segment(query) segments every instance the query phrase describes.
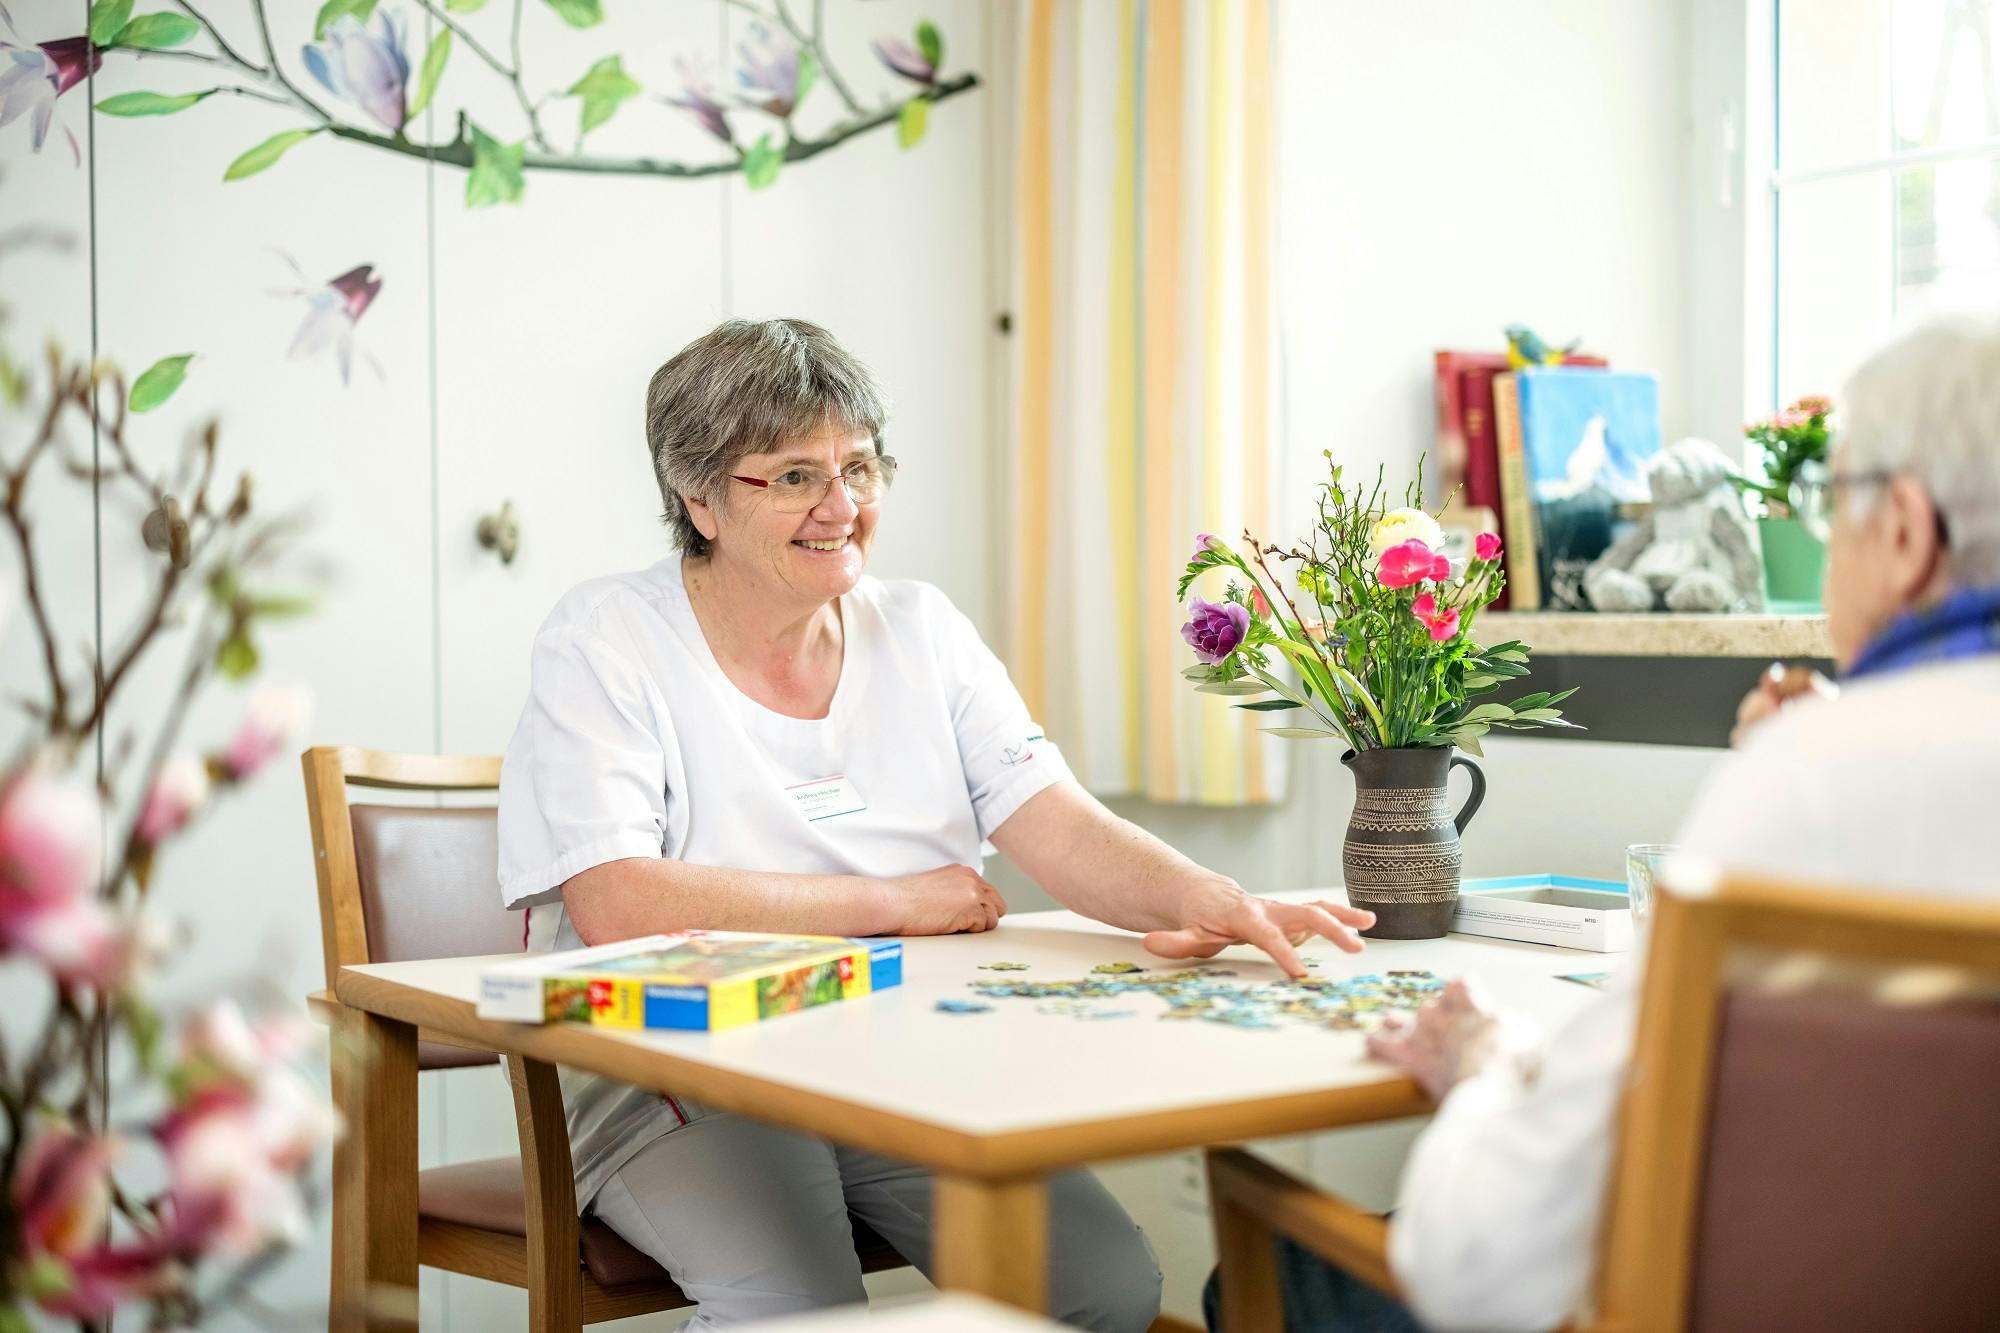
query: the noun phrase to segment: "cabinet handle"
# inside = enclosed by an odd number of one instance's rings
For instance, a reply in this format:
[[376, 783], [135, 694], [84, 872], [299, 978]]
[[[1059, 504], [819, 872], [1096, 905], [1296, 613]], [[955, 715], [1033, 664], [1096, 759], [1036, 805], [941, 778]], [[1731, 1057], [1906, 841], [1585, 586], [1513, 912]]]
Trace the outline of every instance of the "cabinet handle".
[[481, 517], [476, 526], [476, 538], [482, 548], [495, 551], [503, 565], [510, 565], [518, 552], [520, 541], [519, 523], [511, 499], [503, 502], [498, 512]]

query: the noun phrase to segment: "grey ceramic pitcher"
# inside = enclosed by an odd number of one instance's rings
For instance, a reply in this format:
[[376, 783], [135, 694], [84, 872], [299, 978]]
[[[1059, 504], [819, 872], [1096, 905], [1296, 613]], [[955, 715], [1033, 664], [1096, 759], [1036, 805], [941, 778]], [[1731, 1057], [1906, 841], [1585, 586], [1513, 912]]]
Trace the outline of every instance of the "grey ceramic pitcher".
[[[1447, 747], [1352, 750], [1342, 758], [1356, 781], [1356, 798], [1343, 849], [1345, 884], [1351, 904], [1374, 911], [1377, 923], [1363, 934], [1384, 939], [1429, 939], [1446, 934], [1457, 903], [1461, 873], [1460, 835], [1484, 799], [1484, 773], [1473, 760]], [[1464, 766], [1472, 780], [1471, 794], [1455, 817], [1447, 804], [1446, 781], [1451, 767]]]

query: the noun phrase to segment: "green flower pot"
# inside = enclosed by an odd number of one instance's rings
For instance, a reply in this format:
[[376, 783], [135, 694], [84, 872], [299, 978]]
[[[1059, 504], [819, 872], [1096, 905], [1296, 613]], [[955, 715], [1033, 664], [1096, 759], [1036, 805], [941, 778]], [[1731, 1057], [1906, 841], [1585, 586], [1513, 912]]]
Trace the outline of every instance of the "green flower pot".
[[1767, 605], [1773, 612], [1798, 611], [1817, 611], [1821, 606], [1821, 594], [1826, 556], [1825, 545], [1796, 518], [1766, 518], [1758, 520], [1761, 544]]

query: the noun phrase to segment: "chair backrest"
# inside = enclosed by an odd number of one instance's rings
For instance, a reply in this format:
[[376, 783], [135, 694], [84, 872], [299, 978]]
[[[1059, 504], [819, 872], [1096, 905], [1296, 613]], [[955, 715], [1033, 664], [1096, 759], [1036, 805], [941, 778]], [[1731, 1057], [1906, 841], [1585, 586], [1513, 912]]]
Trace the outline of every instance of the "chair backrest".
[[1607, 1327], [1690, 1329], [2000, 1327], [2000, 1281], [1994, 1280], [1993, 1237], [2000, 1234], [2000, 1156], [1990, 1140], [2000, 1097], [2000, 906], [1736, 880], [1700, 896], [1663, 895], [1653, 933], [1600, 1280], [1600, 1318]]
[[[495, 808], [349, 804], [347, 787], [440, 792], [495, 790], [501, 763], [498, 758], [392, 754], [346, 747], [316, 747], [304, 753], [303, 762], [319, 892], [328, 988], [342, 965], [510, 952], [524, 948], [523, 915], [502, 906], [497, 881], [496, 813]], [[419, 1059], [424, 1068], [492, 1062], [492, 1054], [425, 1043]]]

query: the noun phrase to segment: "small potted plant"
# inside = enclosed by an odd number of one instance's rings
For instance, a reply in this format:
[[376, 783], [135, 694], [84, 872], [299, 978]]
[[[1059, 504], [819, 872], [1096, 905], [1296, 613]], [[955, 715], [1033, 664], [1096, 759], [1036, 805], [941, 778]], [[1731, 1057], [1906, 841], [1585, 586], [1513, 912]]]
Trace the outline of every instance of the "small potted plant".
[[1745, 425], [1745, 437], [1762, 449], [1764, 480], [1742, 477], [1735, 479], [1760, 510], [1759, 527], [1768, 605], [1774, 610], [1809, 610], [1818, 609], [1825, 558], [1824, 544], [1793, 514], [1791, 495], [1800, 471], [1810, 465], [1824, 463], [1828, 453], [1830, 401], [1822, 396], [1806, 396], [1774, 416]]
[[[1184, 602], [1195, 579], [1217, 568], [1234, 575], [1217, 604], [1195, 596], [1182, 634], [1200, 660], [1183, 673], [1201, 692], [1245, 698], [1236, 706], [1262, 714], [1289, 713], [1287, 724], [1264, 729], [1286, 739], [1341, 739], [1358, 791], [1343, 846], [1344, 881], [1351, 903], [1375, 911], [1378, 938], [1431, 938], [1445, 934], [1457, 903], [1461, 863], [1459, 837], [1484, 795], [1484, 776], [1472, 758], [1488, 730], [1572, 726], [1555, 706], [1574, 691], [1529, 693], [1508, 703], [1480, 699], [1528, 672], [1526, 647], [1513, 640], [1483, 647], [1472, 636], [1474, 620], [1504, 586], [1499, 536], [1479, 534], [1470, 559], [1456, 564], [1443, 554], [1441, 526], [1422, 508], [1420, 486], [1407, 488], [1404, 507], [1388, 509], [1379, 474], [1372, 490], [1346, 489], [1329, 453], [1331, 480], [1321, 486], [1318, 522], [1306, 546], [1281, 551], [1246, 532], [1242, 550], [1201, 533], [1178, 586]], [[1473, 793], [1455, 816], [1446, 804], [1445, 779], [1453, 765], [1469, 769]], [[1273, 572], [1269, 557], [1298, 566], [1289, 584]]]

